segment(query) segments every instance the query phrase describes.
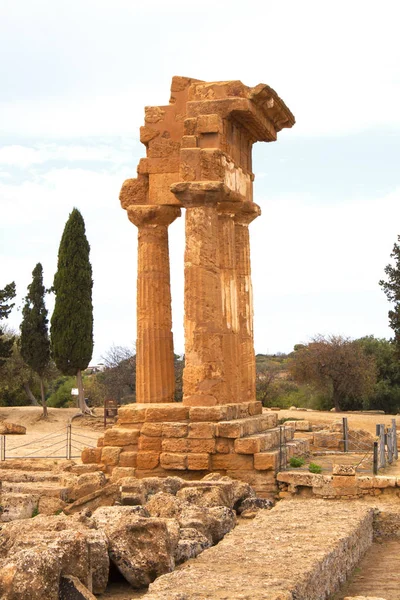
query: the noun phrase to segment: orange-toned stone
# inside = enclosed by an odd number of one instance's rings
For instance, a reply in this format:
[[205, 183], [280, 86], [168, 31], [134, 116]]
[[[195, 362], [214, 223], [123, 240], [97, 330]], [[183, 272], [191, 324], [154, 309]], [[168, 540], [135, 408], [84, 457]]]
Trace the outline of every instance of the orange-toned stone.
[[162, 435], [162, 431], [163, 425], [162, 423], [158, 423], [144, 422], [141, 430], [141, 434], [146, 436], [153, 437], [161, 437]]
[[185, 423], [164, 423], [162, 426], [162, 437], [169, 438], [185, 438], [188, 434], [188, 425]]
[[254, 401], [256, 402], [250, 402], [248, 405], [248, 409], [250, 417], [251, 416], [262, 414], [262, 403], [258, 401]]
[[104, 436], [100, 437], [99, 437], [97, 441], [97, 447], [102, 447], [104, 444]]
[[188, 439], [188, 446], [189, 452], [198, 453], [214, 453], [216, 450], [216, 442], [214, 438], [206, 439], [195, 439], [191, 438], [193, 439]]
[[189, 449], [188, 444], [188, 440], [185, 438], [163, 438], [162, 441], [162, 452], [183, 453], [188, 452]]
[[254, 454], [254, 468], [257, 470], [276, 470], [279, 460], [279, 452], [269, 452], [265, 453]]
[[160, 456], [160, 464], [164, 469], [169, 470], [187, 470], [187, 455], [178, 453], [162, 453]]
[[140, 451], [137, 455], [137, 469], [154, 469], [159, 466], [160, 456], [160, 452]]
[[201, 439], [214, 438], [216, 431], [216, 427], [215, 423], [203, 422], [195, 422], [189, 424], [188, 429], [188, 437], [191, 438]]
[[118, 424], [133, 423], [131, 424], [139, 423], [143, 423], [145, 420], [146, 409], [146, 405], [131, 404], [123, 406], [118, 409]]
[[183, 405], [175, 403], [177, 404], [169, 404], [164, 406], [160, 405], [154, 405], [147, 408], [146, 413], [146, 421], [155, 422], [167, 422], [186, 421], [189, 416], [189, 409]]
[[234, 441], [233, 439], [223, 438], [216, 438], [216, 451], [217, 453], [226, 454], [232, 452], [234, 452]]
[[83, 464], [99, 463], [101, 462], [102, 447], [97, 447], [99, 448], [84, 448], [81, 455], [81, 459]]
[[121, 453], [121, 447], [116, 447], [108, 446], [101, 449], [101, 462], [108, 466], [113, 466], [119, 464], [119, 457]]
[[234, 438], [240, 438], [243, 434], [243, 425], [239, 422], [228, 422], [224, 423], [219, 423], [217, 426], [217, 433], [219, 437]]
[[119, 466], [122, 467], [131, 467], [135, 468], [137, 465], [137, 452], [128, 451], [128, 452], [123, 451], [120, 455], [119, 460]]
[[226, 406], [218, 406], [210, 407], [207, 406], [203, 407], [194, 407], [190, 408], [189, 416], [191, 422], [208, 422], [206, 421], [216, 422], [226, 420], [228, 416], [228, 410]]
[[140, 432], [139, 429], [125, 429], [116, 427], [109, 429], [105, 432], [103, 446], [120, 446], [120, 447], [137, 444]]
[[232, 469], [230, 470], [248, 469], [252, 469], [254, 465], [253, 456], [245, 455], [240, 455], [233, 453], [228, 454], [215, 454], [211, 456], [211, 463], [213, 471], [218, 469], [225, 470]]
[[239, 454], [252, 454], [259, 453], [261, 449], [261, 438], [240, 438], [235, 440], [235, 446], [234, 444], [235, 451]]
[[187, 470], [210, 470], [210, 455], [205, 453], [197, 453], [199, 454], [190, 453], [187, 457]]
[[161, 437], [159, 438], [153, 437], [149, 437], [142, 435], [139, 437], [138, 447], [140, 451], [146, 450], [144, 451], [156, 451], [160, 452], [161, 450]]

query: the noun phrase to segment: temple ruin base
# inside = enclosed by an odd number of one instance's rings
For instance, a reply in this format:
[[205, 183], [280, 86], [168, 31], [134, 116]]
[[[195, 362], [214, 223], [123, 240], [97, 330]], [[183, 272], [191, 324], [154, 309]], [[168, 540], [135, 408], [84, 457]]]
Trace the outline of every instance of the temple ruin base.
[[[106, 431], [104, 437], [99, 438], [99, 448], [83, 450], [82, 459], [83, 463], [102, 463], [110, 474], [117, 468], [120, 475], [139, 477], [178, 475], [183, 478], [200, 479], [208, 473], [216, 471], [224, 475], [247, 482], [254, 487], [259, 496], [268, 497], [275, 494], [277, 490], [275, 475], [282, 463], [280, 447], [282, 433], [277, 424], [277, 415], [273, 412], [263, 412], [261, 403], [256, 401], [237, 404], [191, 407], [179, 403], [145, 404], [133, 404], [120, 407], [117, 424]], [[285, 459], [289, 460], [290, 456], [305, 454], [308, 450], [308, 440], [294, 439], [295, 428], [290, 426], [285, 428]]]

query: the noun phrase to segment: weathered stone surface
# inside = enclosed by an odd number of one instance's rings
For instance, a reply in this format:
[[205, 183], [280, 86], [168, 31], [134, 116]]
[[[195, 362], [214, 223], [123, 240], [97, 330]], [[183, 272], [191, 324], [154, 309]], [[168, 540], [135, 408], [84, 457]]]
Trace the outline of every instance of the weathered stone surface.
[[211, 546], [211, 541], [196, 529], [192, 528], [181, 528], [179, 531], [180, 536], [175, 553], [175, 562], [177, 565], [190, 559], [198, 556], [204, 550]]
[[161, 577], [151, 585], [146, 600], [177, 600], [181, 598], [188, 600], [207, 600], [220, 597], [235, 600], [288, 600], [294, 598], [314, 600], [330, 597], [338, 590], [339, 586], [350, 573], [372, 542], [372, 510], [366, 507], [356, 506], [340, 501], [332, 503], [321, 500], [310, 500], [301, 502], [280, 502], [272, 511], [260, 511], [255, 519], [235, 529], [216, 546], [206, 550], [187, 568]]
[[163, 520], [155, 518], [145, 518], [138, 516], [134, 510], [126, 506], [99, 508], [93, 513], [93, 521], [104, 530], [108, 538], [110, 559], [129, 583], [136, 588], [144, 587], [153, 581], [158, 575], [174, 570], [174, 554], [175, 550], [166, 524]]
[[60, 580], [59, 591], [59, 600], [96, 600], [96, 596], [95, 596], [81, 583], [79, 579], [71, 575], [69, 576], [62, 576]]
[[2, 421], [1, 423], [0, 421], [0, 434], [5, 435], [19, 435], [26, 434], [26, 427], [19, 425]]

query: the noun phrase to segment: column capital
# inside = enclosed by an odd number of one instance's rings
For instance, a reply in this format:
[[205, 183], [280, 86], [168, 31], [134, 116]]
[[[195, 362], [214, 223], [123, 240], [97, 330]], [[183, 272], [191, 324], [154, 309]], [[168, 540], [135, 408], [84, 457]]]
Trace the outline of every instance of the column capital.
[[173, 194], [177, 197], [184, 207], [189, 208], [200, 206], [214, 206], [221, 202], [228, 200], [234, 200], [233, 196], [234, 196], [233, 192], [221, 181], [193, 181], [191, 182], [180, 182], [172, 185], [170, 189]]
[[235, 215], [235, 224], [247, 226], [256, 218], [261, 215], [261, 211], [260, 207], [256, 204], [251, 202], [245, 202], [240, 206]]
[[169, 226], [181, 213], [180, 208], [168, 205], [131, 205], [127, 207], [128, 218], [131, 222], [138, 227], [154, 226], [158, 225], [163, 226]]

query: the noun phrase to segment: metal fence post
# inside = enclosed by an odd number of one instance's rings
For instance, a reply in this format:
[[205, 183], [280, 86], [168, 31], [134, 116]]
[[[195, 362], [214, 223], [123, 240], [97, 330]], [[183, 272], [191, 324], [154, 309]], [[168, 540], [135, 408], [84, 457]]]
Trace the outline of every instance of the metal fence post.
[[67, 434], [66, 453], [66, 457], [67, 459], [71, 459], [71, 444], [72, 442], [71, 437], [72, 433], [71, 428], [72, 430], [72, 425], [70, 424], [68, 425], [67, 426]]
[[387, 439], [387, 445], [388, 463], [392, 465], [394, 452], [394, 447], [393, 432], [392, 428], [388, 428], [386, 439]]
[[5, 460], [5, 435], [1, 435], [0, 438], [0, 460], [3, 461]]
[[373, 446], [373, 474], [376, 475], [377, 475], [378, 471], [378, 442], [376, 441], [374, 441]]
[[343, 450], [346, 454], [349, 450], [349, 442], [348, 423], [348, 418], [344, 416], [343, 421]]
[[394, 453], [394, 457], [397, 461], [398, 457], [398, 450], [397, 435], [396, 420], [394, 417], [392, 420], [392, 429], [393, 433], [394, 449], [393, 447]]
[[378, 468], [383, 468], [386, 466], [385, 449], [385, 425], [380, 423], [379, 428], [379, 461]]

